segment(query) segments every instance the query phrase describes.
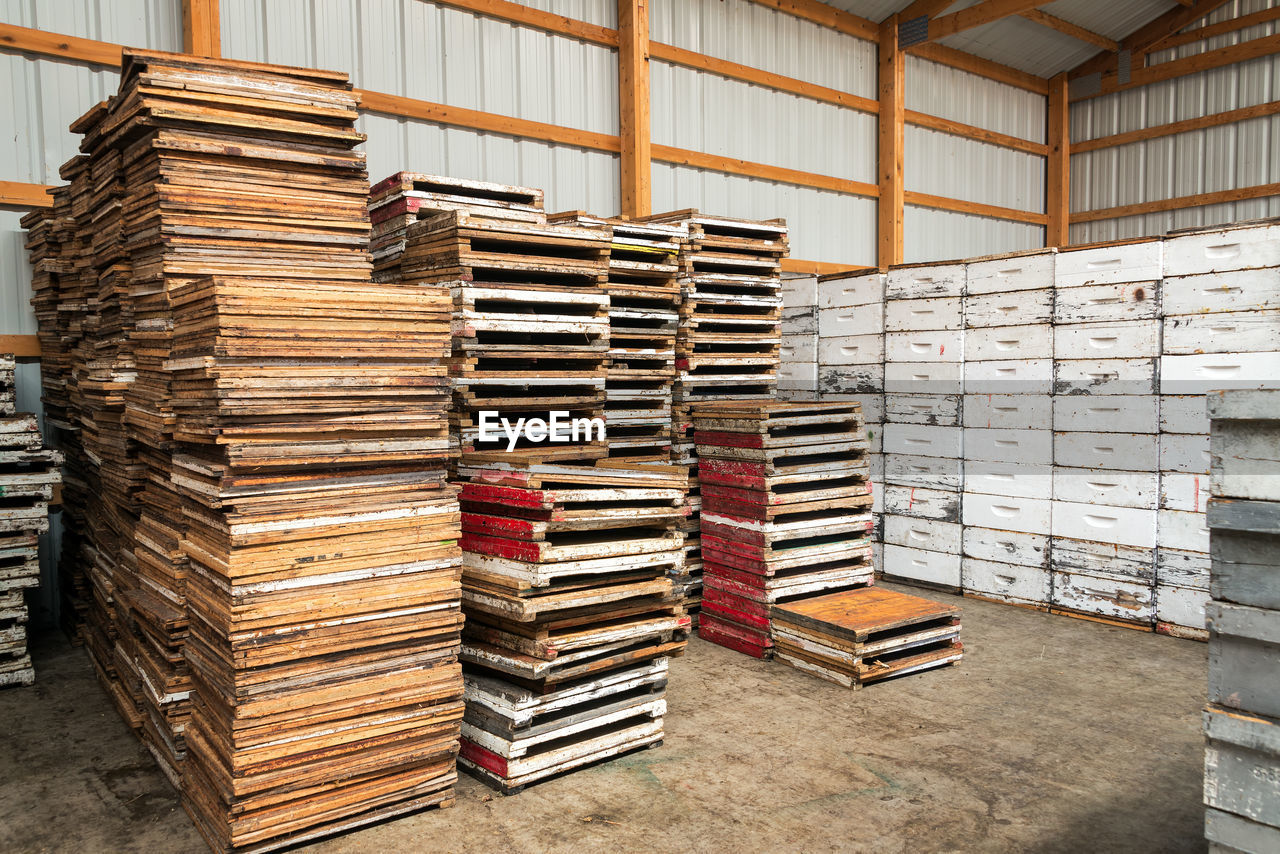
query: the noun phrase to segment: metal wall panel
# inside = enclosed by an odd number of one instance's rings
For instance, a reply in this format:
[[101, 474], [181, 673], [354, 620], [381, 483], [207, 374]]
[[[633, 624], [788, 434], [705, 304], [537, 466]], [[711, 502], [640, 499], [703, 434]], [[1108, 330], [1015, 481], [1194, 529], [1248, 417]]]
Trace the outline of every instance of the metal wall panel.
[[[609, 134], [618, 134], [617, 61], [612, 49], [416, 0], [221, 0], [224, 55], [240, 59], [320, 67], [346, 71], [359, 88]], [[507, 137], [394, 116], [365, 113], [358, 126], [369, 137], [366, 148], [371, 181], [404, 169], [540, 187], [545, 191], [548, 210], [583, 209], [604, 214], [616, 213], [620, 206], [618, 157], [612, 154]], [[574, 0], [569, 6], [544, 0], [541, 7], [608, 26], [616, 25], [614, 6], [605, 0]]]
[[650, 36], [653, 40], [870, 98], [876, 98], [876, 50], [873, 42], [856, 38], [747, 0], [652, 0], [650, 7]]
[[1029, 211], [1044, 212], [1046, 158], [1035, 155], [923, 128], [908, 125], [905, 131], [905, 186], [907, 190]]
[[[1023, 210], [1044, 212], [1046, 158], [908, 124], [905, 133], [904, 169], [906, 190]], [[905, 103], [906, 108], [1038, 142], [1045, 141], [1047, 104], [1044, 96], [908, 55], [907, 59]], [[935, 261], [1035, 248], [1043, 245], [1044, 227], [910, 206], [906, 207], [904, 258], [909, 262]]]
[[181, 0], [0, 0], [0, 22], [73, 36], [160, 50], [180, 51], [182, 47]]
[[922, 208], [909, 205], [905, 208], [904, 227], [904, 259], [906, 263], [913, 263], [966, 258], [1044, 247], [1044, 227], [947, 211]]
[[652, 142], [867, 183], [875, 183], [876, 116], [687, 68], [652, 62], [651, 66]]
[[1047, 105], [1045, 96], [907, 54], [906, 60], [904, 101], [906, 108], [1038, 142], [1045, 142]]
[[[1277, 182], [1280, 175], [1280, 116], [1271, 116], [1074, 155], [1071, 163], [1072, 211], [1084, 211]], [[1276, 99], [1280, 90], [1280, 58], [1274, 55], [1080, 102], [1071, 107], [1071, 140], [1077, 142], [1263, 103]], [[1086, 242], [1158, 234], [1174, 229], [1280, 215], [1280, 199], [1268, 198], [1072, 225], [1071, 242]], [[1153, 63], [1180, 58], [1280, 32], [1275, 23], [1267, 23], [1152, 55]], [[1209, 16], [1211, 24], [1274, 6], [1278, 0], [1236, 0]]]
[[753, 218], [786, 218], [790, 230], [790, 253], [792, 257], [857, 265], [875, 264], [876, 201], [872, 199], [655, 162], [653, 166], [653, 209], [661, 211], [693, 207], [710, 212]]

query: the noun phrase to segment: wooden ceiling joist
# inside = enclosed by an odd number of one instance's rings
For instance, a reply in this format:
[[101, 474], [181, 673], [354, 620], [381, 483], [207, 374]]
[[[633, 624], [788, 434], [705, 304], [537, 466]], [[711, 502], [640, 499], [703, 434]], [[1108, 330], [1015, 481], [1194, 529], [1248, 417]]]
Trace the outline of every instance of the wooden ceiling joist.
[[[1173, 8], [1119, 41], [1119, 50], [1136, 55], [1145, 53], [1158, 43], [1204, 17], [1225, 4], [1229, 0], [1196, 0], [1192, 6]], [[1074, 80], [1096, 74], [1116, 73], [1118, 69], [1118, 52], [1105, 50], [1067, 72], [1069, 79]]]
[[981, 3], [944, 16], [933, 18], [929, 21], [927, 41], [931, 42], [952, 35], [1034, 9], [1046, 0], [985, 0]]
[[1119, 51], [1119, 43], [1112, 39], [1060, 18], [1037, 9], [1033, 9], [1018, 13], [1020, 17], [1031, 21], [1077, 39], [1097, 46], [1109, 51]]

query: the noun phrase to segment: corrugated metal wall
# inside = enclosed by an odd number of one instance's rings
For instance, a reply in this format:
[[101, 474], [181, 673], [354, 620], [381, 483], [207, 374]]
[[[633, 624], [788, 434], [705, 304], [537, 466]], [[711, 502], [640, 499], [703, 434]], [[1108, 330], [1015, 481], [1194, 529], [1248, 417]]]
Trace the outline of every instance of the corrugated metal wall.
[[[910, 125], [905, 128], [905, 184], [906, 190], [1041, 213], [1045, 204], [1045, 161], [1043, 157]], [[906, 64], [905, 108], [1042, 143], [1046, 132], [1046, 99], [1040, 95], [909, 55]], [[905, 261], [922, 262], [1037, 248], [1044, 245], [1044, 227], [908, 205], [905, 212]]]
[[[415, 0], [221, 0], [222, 52], [229, 58], [327, 68], [348, 72], [358, 88], [603, 133], [617, 134], [617, 67], [615, 50]], [[365, 115], [359, 128], [370, 137], [366, 147], [371, 181], [403, 169], [533, 186], [544, 189], [549, 210], [581, 209], [610, 214], [620, 209], [617, 155], [494, 135], [392, 116]], [[615, 5], [607, 0], [544, 1], [539, 6], [601, 25], [614, 26]]]
[[[1071, 211], [1085, 211], [1280, 181], [1280, 116], [1271, 116], [1074, 155], [1071, 164]], [[1267, 102], [1280, 98], [1280, 58], [1275, 55], [1079, 102], [1071, 107], [1071, 140], [1077, 142]], [[1070, 239], [1078, 243], [1157, 234], [1173, 229], [1280, 215], [1280, 198], [1268, 198], [1072, 225]], [[1275, 23], [1268, 23], [1154, 54], [1153, 63], [1189, 56], [1280, 32]], [[1275, 6], [1280, 0], [1236, 0], [1210, 15], [1209, 22], [1226, 20]]]
[[[867, 183], [876, 182], [876, 116], [654, 60], [651, 64], [652, 142]], [[651, 39], [869, 98], [876, 98], [876, 51], [873, 44], [745, 0], [654, 0], [650, 8]], [[791, 229], [791, 254], [799, 258], [863, 265], [875, 264], [876, 200], [810, 188], [655, 162], [653, 166], [653, 209], [657, 211], [690, 207], [751, 217], [785, 217]]]

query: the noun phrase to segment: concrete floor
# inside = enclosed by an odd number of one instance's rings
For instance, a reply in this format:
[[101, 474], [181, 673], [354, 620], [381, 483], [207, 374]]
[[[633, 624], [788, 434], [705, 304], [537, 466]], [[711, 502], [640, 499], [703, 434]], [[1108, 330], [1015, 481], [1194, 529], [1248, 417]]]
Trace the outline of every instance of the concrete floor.
[[[850, 692], [774, 662], [761, 662], [695, 639], [684, 657], [673, 662], [665, 745], [532, 787], [506, 799], [462, 775], [456, 807], [419, 814], [303, 849], [316, 852], [707, 851], [872, 851], [1203, 852], [1201, 790], [1203, 748], [1199, 711], [1205, 700], [1206, 647], [1195, 643], [972, 600], [963, 600], [963, 663]], [[37, 685], [0, 692], [0, 846], [8, 852], [205, 852], [172, 789], [99, 690], [84, 653], [49, 634], [36, 645]]]

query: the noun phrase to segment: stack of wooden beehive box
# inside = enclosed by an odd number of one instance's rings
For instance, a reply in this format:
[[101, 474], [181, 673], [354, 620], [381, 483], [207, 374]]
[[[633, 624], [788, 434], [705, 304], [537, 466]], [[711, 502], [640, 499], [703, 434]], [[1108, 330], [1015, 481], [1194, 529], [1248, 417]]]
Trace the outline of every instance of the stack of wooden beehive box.
[[1280, 462], [1275, 451], [1280, 444], [1280, 390], [1214, 392], [1209, 396], [1212, 466], [1208, 521], [1212, 536], [1211, 595], [1206, 611], [1209, 640], [1208, 704], [1204, 716], [1206, 743], [1204, 793], [1206, 832], [1211, 850], [1262, 854], [1280, 849], [1280, 477]]
[[1054, 253], [1036, 252], [980, 259], [969, 263], [963, 309], [965, 330], [963, 419], [963, 471], [961, 584], [966, 594], [1039, 607], [1050, 600], [1049, 537], [1053, 435], [1051, 397], [1053, 346]]
[[606, 288], [611, 237], [610, 228], [514, 222], [477, 217], [466, 211], [447, 211], [409, 225], [406, 248], [400, 260], [403, 282], [450, 287], [453, 303], [453, 353], [450, 363], [454, 399], [450, 419], [464, 462], [470, 455], [496, 452], [543, 459], [579, 459], [605, 456], [608, 447], [597, 429], [594, 442], [572, 443], [551, 436], [538, 443], [522, 433], [510, 440], [495, 419], [540, 419], [549, 426], [554, 412], [568, 426], [576, 419], [604, 419], [609, 348], [609, 297]]
[[885, 274], [873, 270], [847, 274], [831, 274], [819, 277], [816, 298], [818, 330], [816, 371], [820, 399], [859, 402], [867, 434], [874, 502], [872, 508], [875, 525], [873, 535], [876, 567], [882, 567], [882, 550], [885, 458], [883, 453], [884, 395], [884, 306]]
[[781, 344], [782, 293], [781, 262], [788, 250], [788, 232], [783, 220], [758, 221], [706, 215], [692, 209], [647, 216], [645, 222], [677, 225], [687, 232], [679, 257], [680, 310], [676, 344], [676, 375], [672, 396], [672, 462], [688, 471], [690, 517], [685, 521], [685, 570], [690, 576], [688, 604], [695, 620], [699, 620], [699, 580], [704, 567], [700, 534], [700, 492], [691, 409], [699, 401], [723, 399], [772, 399], [776, 393]]
[[1156, 393], [1159, 328], [1158, 311], [1163, 249], [1161, 240], [1149, 240], [1060, 252], [1057, 257], [1054, 344], [1054, 487], [1051, 531], [1052, 609], [1150, 628], [1154, 615], [1154, 559], [1158, 481], [1158, 398]]
[[1210, 463], [1205, 393], [1214, 389], [1249, 388], [1280, 384], [1280, 286], [1275, 282], [1280, 263], [1280, 225], [1271, 222], [1226, 229], [1198, 229], [1174, 235], [1165, 241], [1160, 368], [1160, 501], [1157, 521], [1156, 610], [1157, 631], [1202, 638], [1209, 579], [1209, 533], [1205, 519]]
[[28, 609], [25, 592], [38, 586], [40, 579], [39, 536], [49, 529], [49, 507], [55, 485], [60, 482], [61, 455], [56, 451], [45, 449], [36, 416], [16, 412], [15, 360], [12, 355], [0, 354], [0, 496], [4, 497], [0, 509], [0, 686], [32, 684], [35, 675], [27, 648]]
[[410, 224], [446, 211], [461, 211], [480, 219], [491, 219], [519, 223], [542, 224], [546, 222], [542, 191], [537, 189], [403, 171], [387, 177], [370, 188], [369, 205], [372, 228], [370, 249], [374, 265], [374, 281], [398, 282], [401, 275], [401, 257], [406, 249]]
[[897, 267], [887, 273], [885, 296], [885, 422], [883, 430], [883, 450], [885, 454], [885, 496], [883, 526], [883, 570], [886, 576], [920, 582], [953, 591], [960, 588], [960, 499], [963, 486], [961, 442], [962, 360], [964, 352], [963, 301], [966, 269], [962, 263]]
[[684, 650], [690, 621], [669, 575], [684, 560], [678, 523], [686, 511], [684, 473], [676, 467], [618, 463], [596, 466], [497, 461], [460, 467], [463, 522], [465, 631], [461, 657], [466, 665], [466, 710], [460, 762], [469, 771], [504, 792], [518, 791], [528, 784], [663, 740], [667, 659]]
[[683, 224], [640, 223], [619, 218], [605, 219], [576, 211], [552, 215], [550, 222], [612, 230], [606, 289], [609, 297], [609, 348], [605, 420], [608, 430], [608, 457], [639, 462], [670, 463], [672, 450], [672, 396], [675, 377], [675, 352], [680, 300], [679, 261], [686, 230]]
[[699, 636], [759, 658], [771, 656], [770, 606], [823, 592], [850, 588], [871, 583], [871, 490], [865, 433], [857, 403], [829, 403], [732, 401], [700, 404], [693, 410], [703, 497], [701, 521], [704, 563], [704, 594]]
[[778, 372], [778, 395], [784, 399], [811, 400], [816, 398], [818, 389], [817, 362], [818, 327], [818, 309], [817, 305], [818, 279], [816, 275], [792, 275], [782, 279], [782, 314], [780, 326], [781, 337], [780, 358]]

